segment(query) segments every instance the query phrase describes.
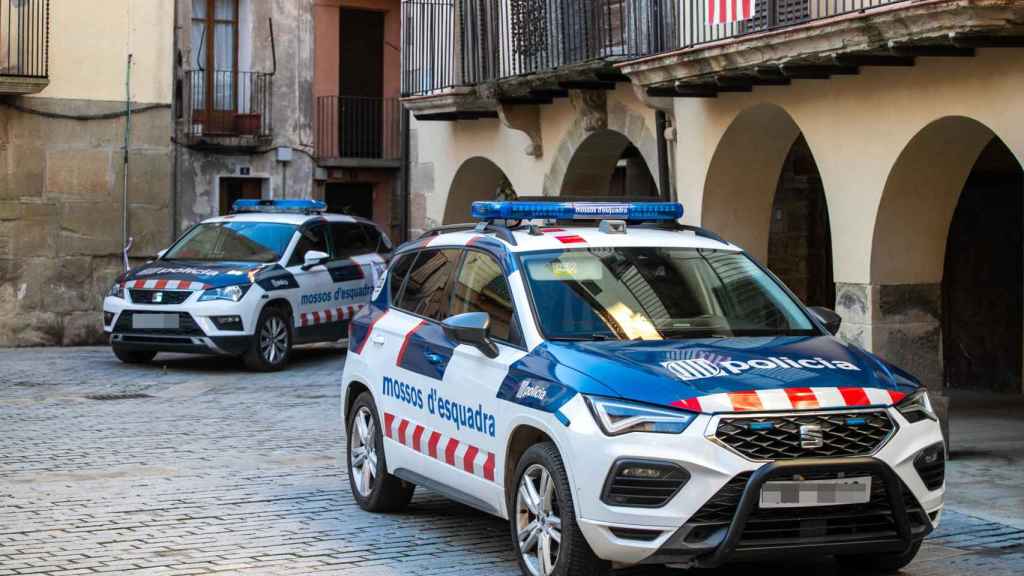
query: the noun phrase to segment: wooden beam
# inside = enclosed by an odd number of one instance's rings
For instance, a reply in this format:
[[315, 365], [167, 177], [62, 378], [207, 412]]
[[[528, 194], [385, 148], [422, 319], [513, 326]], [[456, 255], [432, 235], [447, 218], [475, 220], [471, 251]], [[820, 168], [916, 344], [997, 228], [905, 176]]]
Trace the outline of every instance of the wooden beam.
[[630, 80], [628, 76], [617, 71], [600, 71], [594, 73], [595, 78], [601, 81], [620, 83], [629, 82]]
[[528, 96], [502, 97], [498, 99], [499, 103], [504, 106], [527, 105], [550, 104], [553, 102], [553, 98], [549, 97], [535, 97], [527, 95]]
[[647, 96], [655, 98], [672, 97], [677, 97], [677, 94], [674, 87], [655, 86], [653, 87], [647, 87], [646, 92]]
[[594, 90], [614, 90], [616, 86], [615, 82], [594, 80], [570, 80], [566, 81], [562, 81], [558, 83], [559, 87], [565, 89]]
[[791, 79], [782, 76], [772, 77], [765, 77], [754, 75], [733, 75], [719, 75], [715, 77], [715, 84], [721, 87], [750, 86], [774, 86], [791, 85]]
[[827, 79], [834, 75], [855, 75], [859, 73], [857, 66], [825, 65], [782, 65], [782, 72], [788, 77], [795, 79]]
[[[675, 86], [676, 97], [703, 98], [712, 98], [716, 97], [720, 91], [728, 91], [711, 84], [683, 84], [677, 83]], [[731, 90], [735, 92], [740, 90]]]
[[566, 98], [570, 95], [568, 89], [562, 88], [541, 88], [539, 89], [531, 89], [529, 92], [529, 96], [533, 98], [543, 99]]
[[891, 52], [897, 55], [913, 57], [975, 57], [975, 48], [962, 47], [951, 45], [922, 45], [918, 46], [908, 45], [898, 45], [890, 48]]
[[1019, 48], [1024, 47], [1024, 37], [1018, 36], [967, 35], [960, 35], [958, 34], [951, 37], [952, 42], [955, 46], [973, 48]]
[[834, 56], [834, 60], [837, 65], [849, 67], [869, 66], [888, 67], [911, 67], [915, 65], [915, 61], [913, 57], [884, 54], [846, 54]]

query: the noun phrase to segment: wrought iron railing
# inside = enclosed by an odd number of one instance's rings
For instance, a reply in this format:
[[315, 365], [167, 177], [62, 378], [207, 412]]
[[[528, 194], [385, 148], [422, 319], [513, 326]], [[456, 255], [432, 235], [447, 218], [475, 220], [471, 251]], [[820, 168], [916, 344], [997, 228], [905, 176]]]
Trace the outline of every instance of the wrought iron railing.
[[0, 5], [0, 76], [6, 76], [32, 78], [48, 78], [49, 25], [50, 9], [49, 0], [1, 0]]
[[[749, 34], [794, 26], [816, 20], [867, 10], [876, 7], [905, 2], [910, 0], [752, 0], [745, 6], [742, 0], [736, 0], [736, 4], [732, 4], [733, 0], [679, 0], [681, 22], [679, 46], [686, 47], [735, 38]], [[733, 5], [737, 6], [736, 12], [742, 15], [727, 22], [723, 15], [730, 14]]]
[[195, 137], [268, 137], [272, 135], [272, 75], [260, 72], [192, 70], [185, 73], [185, 96], [186, 124], [189, 135]]
[[403, 0], [403, 95], [431, 94], [456, 86], [468, 86], [501, 79], [544, 72], [594, 61], [620, 61], [786, 27], [910, 0], [698, 0]]
[[319, 160], [346, 159], [398, 160], [401, 152], [400, 129], [400, 104], [396, 98], [349, 96], [321, 96], [316, 99], [316, 124], [315, 143], [316, 155]]

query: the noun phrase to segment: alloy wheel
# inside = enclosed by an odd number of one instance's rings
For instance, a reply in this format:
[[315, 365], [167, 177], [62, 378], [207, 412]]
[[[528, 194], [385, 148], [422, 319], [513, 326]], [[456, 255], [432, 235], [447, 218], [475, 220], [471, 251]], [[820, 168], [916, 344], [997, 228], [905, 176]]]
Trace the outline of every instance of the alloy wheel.
[[546, 468], [538, 463], [527, 468], [522, 477], [516, 495], [516, 525], [519, 549], [525, 564], [533, 576], [547, 576], [552, 573], [557, 562], [561, 543], [561, 528], [560, 509], [556, 493], [554, 480]]
[[260, 332], [260, 349], [264, 359], [271, 364], [275, 364], [286, 355], [288, 344], [288, 332], [284, 322], [278, 316], [272, 316], [264, 322]]
[[353, 418], [349, 432], [351, 440], [350, 445], [350, 472], [356, 489], [361, 497], [367, 498], [372, 494], [374, 481], [377, 474], [377, 457], [375, 440], [376, 428], [374, 418], [367, 407], [361, 406]]

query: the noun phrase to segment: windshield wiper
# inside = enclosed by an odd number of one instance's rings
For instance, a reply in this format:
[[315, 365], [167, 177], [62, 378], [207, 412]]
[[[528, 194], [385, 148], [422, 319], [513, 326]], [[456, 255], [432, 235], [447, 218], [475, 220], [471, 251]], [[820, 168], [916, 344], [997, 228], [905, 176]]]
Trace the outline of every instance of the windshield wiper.
[[556, 336], [546, 338], [552, 341], [584, 342], [595, 341], [606, 341], [610, 339], [609, 336], [601, 334], [594, 334], [596, 335], [584, 336]]

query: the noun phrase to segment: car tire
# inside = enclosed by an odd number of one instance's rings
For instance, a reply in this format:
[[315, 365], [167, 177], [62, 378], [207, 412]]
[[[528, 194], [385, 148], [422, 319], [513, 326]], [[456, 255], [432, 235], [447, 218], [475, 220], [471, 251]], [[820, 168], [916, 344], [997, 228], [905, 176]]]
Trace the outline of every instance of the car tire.
[[372, 512], [397, 512], [405, 509], [413, 495], [416, 486], [388, 473], [383, 442], [383, 435], [376, 406], [371, 395], [367, 392], [363, 392], [355, 399], [346, 422], [347, 438], [347, 467], [351, 491], [357, 503], [362, 509]]
[[151, 362], [158, 353], [154, 351], [136, 350], [129, 350], [114, 346], [112, 349], [115, 356], [122, 362], [128, 364], [145, 364]]
[[507, 496], [512, 543], [517, 551], [520, 568], [527, 576], [565, 576], [578, 574], [605, 575], [610, 571], [610, 563], [597, 557], [585, 539], [577, 523], [571, 490], [566, 469], [556, 446], [549, 441], [531, 446], [521, 457], [514, 472]]
[[838, 563], [847, 573], [894, 574], [911, 563], [917, 555], [923, 542], [918, 540], [902, 553], [890, 554], [858, 555], [845, 555], [837, 557]]
[[265, 308], [261, 313], [254, 332], [252, 342], [244, 357], [245, 363], [249, 369], [264, 372], [281, 370], [287, 363], [290, 358], [292, 347], [292, 329], [289, 315], [277, 308]]

